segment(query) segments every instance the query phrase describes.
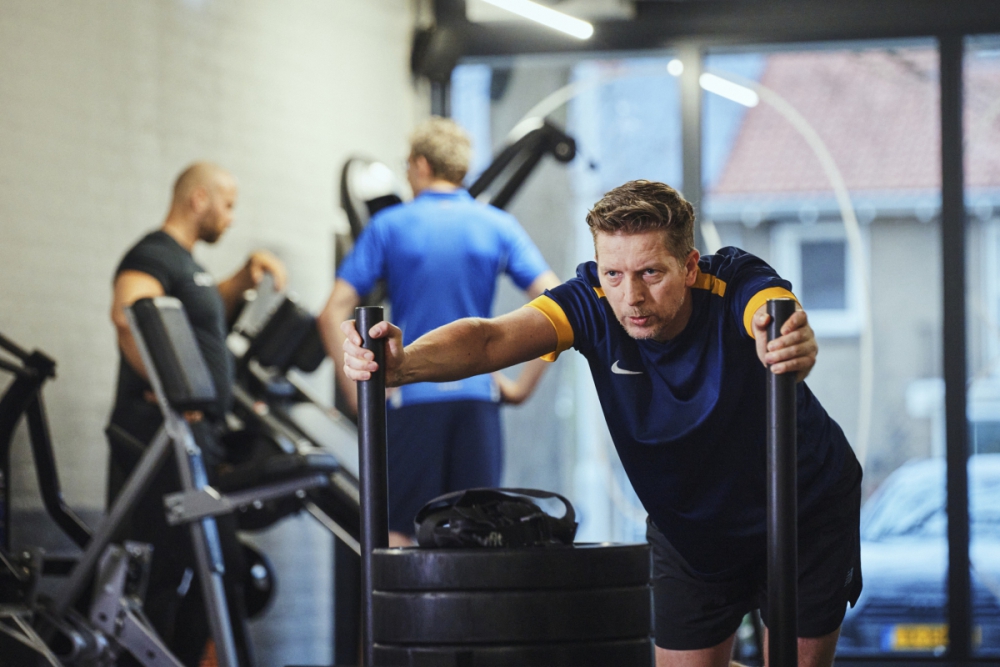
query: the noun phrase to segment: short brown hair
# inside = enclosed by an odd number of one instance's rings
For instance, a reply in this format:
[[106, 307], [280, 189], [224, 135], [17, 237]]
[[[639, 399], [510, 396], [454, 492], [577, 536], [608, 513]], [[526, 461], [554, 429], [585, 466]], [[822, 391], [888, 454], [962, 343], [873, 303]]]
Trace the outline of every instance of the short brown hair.
[[586, 220], [595, 240], [598, 232], [613, 234], [619, 233], [634, 234], [657, 230], [665, 232], [668, 248], [675, 257], [682, 260], [694, 249], [694, 211], [692, 205], [684, 199], [678, 191], [663, 183], [634, 179], [606, 193], [587, 214]]
[[471, 159], [471, 141], [467, 133], [456, 123], [448, 118], [432, 117], [417, 127], [411, 136], [411, 157], [421, 156], [426, 159], [435, 176], [457, 185], [461, 183], [467, 173]]

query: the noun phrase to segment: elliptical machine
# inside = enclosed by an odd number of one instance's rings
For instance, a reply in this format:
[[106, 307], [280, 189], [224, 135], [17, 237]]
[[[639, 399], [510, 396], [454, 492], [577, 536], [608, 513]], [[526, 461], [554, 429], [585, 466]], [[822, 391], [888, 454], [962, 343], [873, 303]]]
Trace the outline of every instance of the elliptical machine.
[[[290, 497], [304, 497], [311, 490], [331, 485], [331, 475], [341, 468], [333, 455], [317, 451], [265, 458], [237, 468], [214, 487], [209, 486], [201, 454], [184, 414], [197, 411], [214, 401], [215, 390], [184, 312], [176, 298], [141, 299], [126, 311], [165, 422], [141, 458], [98, 529], [92, 530], [63, 502], [40, 391], [44, 382], [54, 376], [55, 362], [39, 351], [28, 353], [1, 336], [0, 347], [19, 362], [0, 358], [0, 369], [16, 375], [0, 402], [0, 475], [4, 483], [2, 535], [0, 546], [0, 653], [5, 663], [28, 667], [111, 667], [127, 654], [143, 666], [183, 667], [146, 620], [141, 608], [151, 551], [148, 546], [136, 543], [115, 544], [111, 542], [161, 466], [172, 458], [179, 469], [182, 489], [163, 498], [168, 524], [190, 526], [199, 578], [219, 665], [239, 667], [222, 584], [223, 564], [215, 517]], [[36, 595], [36, 584], [47, 563], [38, 549], [14, 556], [9, 553], [9, 456], [13, 432], [22, 415], [27, 415], [32, 448], [46, 509], [63, 531], [83, 550], [51, 599]], [[126, 439], [125, 433], [111, 434]]]
[[[114, 664], [123, 654], [131, 654], [143, 665], [180, 666], [149, 626], [142, 613], [141, 601], [150, 554], [147, 546], [134, 543], [110, 544], [110, 531], [103, 528], [95, 533], [63, 500], [42, 394], [44, 384], [55, 377], [56, 362], [39, 350], [29, 352], [0, 335], [0, 349], [15, 360], [0, 358], [0, 368], [16, 376], [0, 400], [0, 575], [0, 654], [9, 665], [60, 667], [73, 665], [102, 667]], [[10, 455], [14, 431], [23, 416], [27, 421], [30, 446], [45, 510], [62, 530], [84, 553], [76, 563], [47, 558], [41, 548], [28, 548], [16, 554], [11, 553]], [[62, 587], [55, 599], [38, 595], [37, 584], [42, 574], [66, 574], [71, 567], [69, 585]], [[93, 582], [90, 604], [83, 598]]]

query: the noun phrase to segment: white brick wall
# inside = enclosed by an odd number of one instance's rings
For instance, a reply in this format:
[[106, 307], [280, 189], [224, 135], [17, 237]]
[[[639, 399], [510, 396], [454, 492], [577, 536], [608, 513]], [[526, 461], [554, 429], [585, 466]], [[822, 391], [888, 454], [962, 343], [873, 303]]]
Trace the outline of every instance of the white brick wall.
[[[159, 225], [166, 211], [170, 183], [181, 168], [195, 159], [212, 159], [229, 168], [242, 183], [236, 223], [217, 247], [201, 249], [196, 255], [219, 277], [234, 271], [253, 247], [269, 247], [288, 263], [292, 286], [314, 310], [325, 300], [332, 273], [332, 228], [337, 222], [335, 178], [345, 158], [360, 151], [397, 166], [406, 155], [406, 135], [426, 103], [414, 90], [408, 67], [409, 43], [414, 17], [411, 0], [95, 0], [4, 0], [0, 13], [0, 331], [26, 347], [42, 349], [58, 361], [58, 377], [45, 393], [65, 494], [73, 506], [98, 507], [103, 504], [106, 449], [102, 431], [111, 405], [117, 358], [109, 317], [111, 273], [124, 250], [146, 231]], [[31, 468], [26, 468], [23, 428], [15, 445], [16, 505], [38, 505]]]

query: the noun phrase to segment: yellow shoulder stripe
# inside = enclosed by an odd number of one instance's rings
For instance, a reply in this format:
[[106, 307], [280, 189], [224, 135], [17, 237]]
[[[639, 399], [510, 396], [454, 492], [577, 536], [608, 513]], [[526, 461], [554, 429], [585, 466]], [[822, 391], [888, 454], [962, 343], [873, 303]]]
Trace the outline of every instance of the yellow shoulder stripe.
[[711, 293], [721, 297], [725, 295], [727, 283], [713, 275], [704, 273], [699, 269], [694, 283], [693, 288], [708, 290]]
[[545, 295], [541, 295], [524, 306], [533, 308], [541, 312], [550, 322], [556, 330], [558, 343], [555, 350], [541, 357], [544, 361], [555, 361], [559, 354], [571, 347], [574, 341], [574, 332], [561, 306], [551, 298]]
[[599, 298], [605, 298], [605, 294], [603, 288], [599, 287], [594, 287], [592, 288], [596, 294]]
[[771, 287], [763, 290], [755, 294], [748, 302], [744, 312], [743, 323], [748, 334], [751, 338], [755, 338], [752, 325], [753, 316], [759, 308], [765, 304], [768, 300], [778, 298], [790, 298], [798, 302], [797, 299], [793, 293], [781, 287]]

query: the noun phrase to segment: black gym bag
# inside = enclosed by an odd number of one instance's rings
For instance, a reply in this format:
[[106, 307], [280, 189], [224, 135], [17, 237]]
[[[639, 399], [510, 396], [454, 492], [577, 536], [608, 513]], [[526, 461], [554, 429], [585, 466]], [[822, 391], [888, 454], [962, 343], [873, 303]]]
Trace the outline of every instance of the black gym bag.
[[[573, 506], [565, 497], [555, 493], [532, 489], [512, 488], [502, 489], [480, 488], [449, 493], [431, 500], [420, 509], [414, 520], [418, 545], [425, 548], [444, 547], [514, 547], [564, 545], [572, 545], [577, 528]], [[560, 519], [549, 515], [528, 497], [544, 499], [558, 498], [567, 509]]]

